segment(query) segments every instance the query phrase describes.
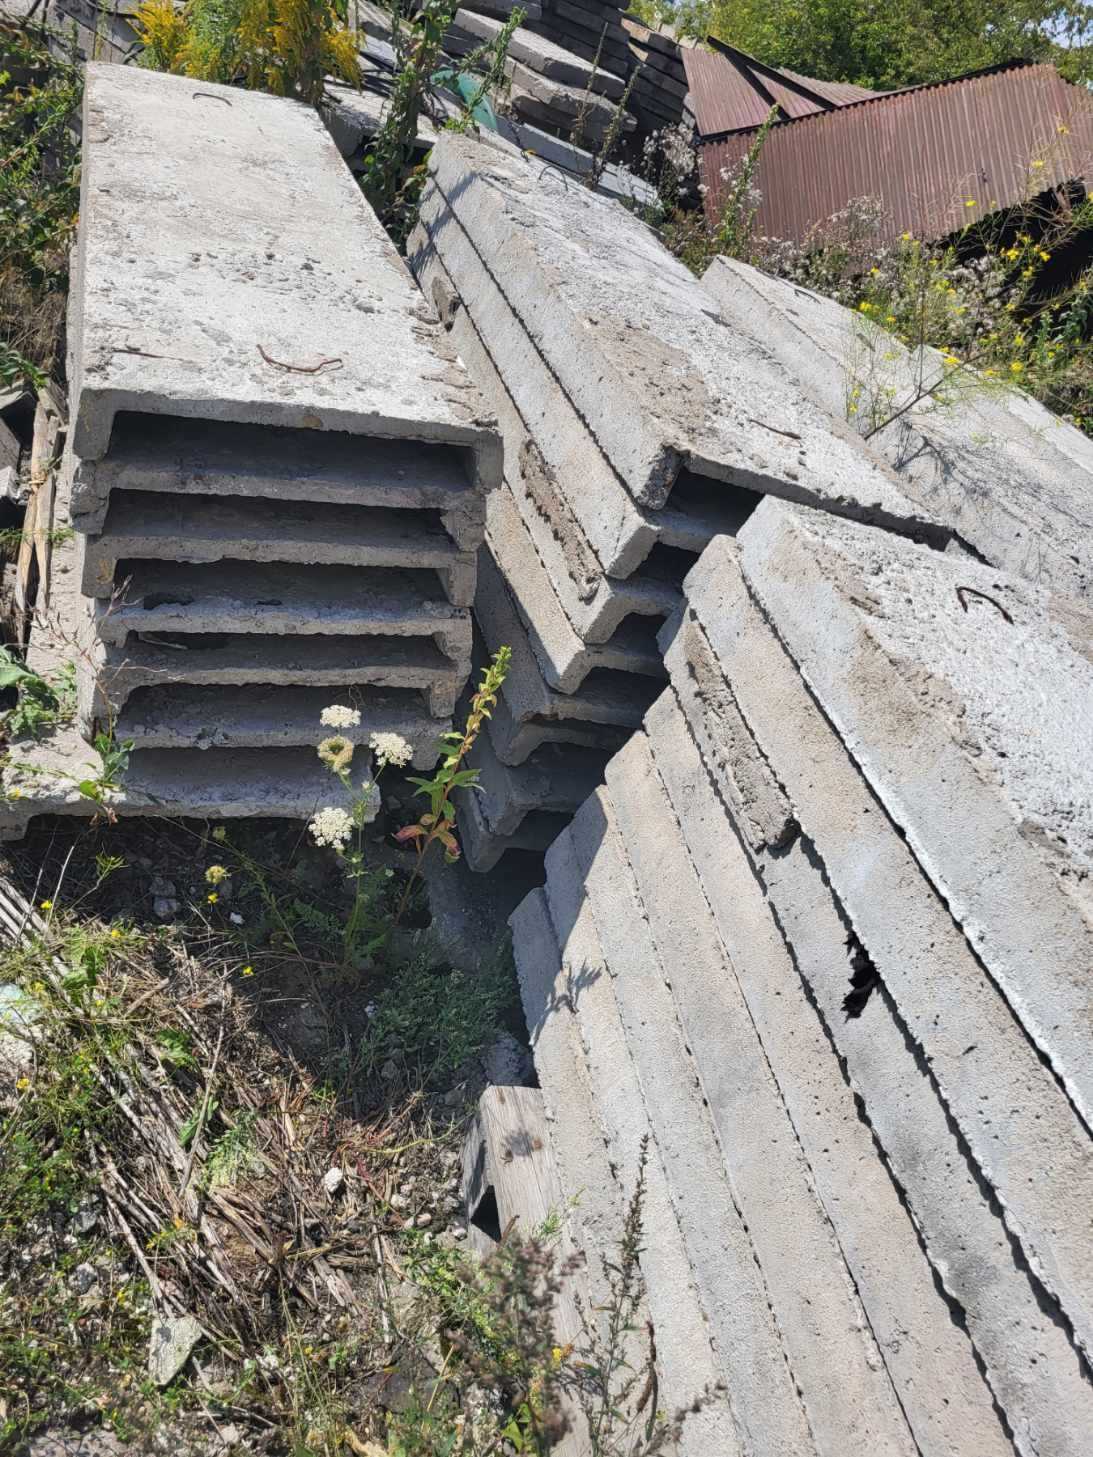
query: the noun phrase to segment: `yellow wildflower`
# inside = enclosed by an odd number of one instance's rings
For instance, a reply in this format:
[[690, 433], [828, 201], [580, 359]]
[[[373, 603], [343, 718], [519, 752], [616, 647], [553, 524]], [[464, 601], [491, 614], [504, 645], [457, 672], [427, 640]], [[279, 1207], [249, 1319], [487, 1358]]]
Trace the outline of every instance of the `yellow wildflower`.
[[1010, 367], [1011, 372], [1018, 374], [1023, 371], [1024, 367], [1023, 362], [1015, 360], [1011, 362]]
[[1004, 257], [1010, 260], [1016, 260], [1020, 255], [1020, 250], [1016, 247], [1011, 247], [1004, 251]]
[[10, 790], [9, 798], [13, 800], [18, 800], [21, 796], [21, 792], [18, 788]]
[[21, 1076], [16, 1082], [15, 1086], [17, 1091], [21, 1092], [26, 1090], [30, 1085], [30, 1079], [25, 1076]]
[[1037, 170], [1042, 169], [1046, 163], [1041, 159], [1034, 159], [1031, 164], [1032, 169]]
[[252, 965], [248, 964], [242, 968], [241, 973], [242, 977], [251, 977], [254, 973]]
[[229, 873], [225, 867], [219, 864], [215, 864], [208, 867], [205, 873], [205, 878], [208, 883], [213, 886], [219, 885], [228, 879]]
[[949, 366], [954, 366], [959, 365], [960, 361], [958, 357], [950, 353], [946, 353], [943, 357], [943, 363]]
[[880, 275], [880, 269], [875, 266], [870, 269], [870, 274], [875, 277]]
[[40, 909], [49, 912], [53, 907], [53, 901], [50, 899], [45, 899], [40, 902]]
[[214, 891], [207, 895], [206, 899], [209, 904], [215, 904], [218, 902], [219, 898], [218, 894]]
[[906, 242], [907, 241], [911, 241], [913, 235], [909, 232], [905, 232], [901, 235], [901, 239]]
[[1026, 341], [1024, 334], [1019, 332], [1014, 337], [1013, 343], [1016, 347], [1020, 347], [1024, 345]]
[[964, 204], [965, 208], [972, 208], [978, 205], [977, 204], [976, 201], [971, 199], [967, 199]]
[[1047, 262], [1050, 258], [1050, 253], [1042, 249], [1038, 250], [1038, 255], [1041, 260]]
[[122, 934], [121, 930], [116, 927], [110, 929], [109, 935], [111, 939], [120, 939]]
[[1070, 135], [1070, 128], [1062, 123], [1057, 124], [1057, 134], [1062, 135]]
[[867, 313], [872, 309], [873, 305], [867, 300], [862, 300], [859, 305], [859, 311]]
[[987, 368], [983, 370], [984, 377], [993, 377], [997, 372], [992, 368]]

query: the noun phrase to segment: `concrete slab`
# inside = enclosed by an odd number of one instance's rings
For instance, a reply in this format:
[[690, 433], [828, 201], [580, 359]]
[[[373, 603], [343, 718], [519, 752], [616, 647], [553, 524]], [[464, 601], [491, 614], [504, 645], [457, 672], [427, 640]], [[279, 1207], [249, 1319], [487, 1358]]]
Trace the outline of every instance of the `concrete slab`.
[[572, 132], [579, 141], [600, 144], [612, 130], [623, 136], [634, 130], [637, 124], [635, 117], [605, 96], [583, 86], [565, 85], [517, 61], [510, 60], [505, 69], [509, 77], [508, 104], [517, 114], [539, 124], [555, 126], [568, 137]]
[[488, 734], [481, 734], [468, 759], [468, 764], [479, 772], [478, 788], [459, 793], [457, 797], [460, 804], [468, 797], [474, 797], [481, 815], [492, 835], [504, 836], [514, 833], [530, 813], [542, 811], [561, 816], [571, 816], [602, 781], [607, 755], [605, 751], [561, 744], [545, 745], [518, 767], [501, 764]]
[[614, 982], [589, 903], [571, 832], [567, 828], [548, 852], [546, 893], [551, 923], [563, 958], [560, 977], [575, 1015], [592, 1102], [604, 1127], [608, 1157], [625, 1205], [637, 1187], [643, 1147], [647, 1153], [643, 1207], [643, 1244], [640, 1259], [649, 1314], [653, 1325], [660, 1403], [669, 1413], [690, 1408], [699, 1393], [709, 1392], [708, 1400], [684, 1421], [680, 1457], [707, 1457], [710, 1452], [738, 1457], [748, 1448], [734, 1418], [731, 1396], [721, 1388], [725, 1374], [696, 1287], [670, 1194], [664, 1160], [641, 1091], [615, 995]]
[[[625, 1216], [625, 1194], [608, 1157], [606, 1132], [593, 1098], [576, 1019], [576, 1003], [583, 981], [597, 973], [591, 968], [576, 968], [565, 960], [557, 942], [544, 890], [533, 890], [509, 919], [522, 1003], [543, 1098], [550, 1143], [562, 1193], [559, 1209], [571, 1246], [584, 1256], [578, 1276], [588, 1295], [588, 1315], [600, 1325], [611, 1296], [602, 1261], [614, 1257]], [[635, 1338], [628, 1337], [628, 1354], [636, 1363], [642, 1356]]]
[[1062, 1080], [1087, 1124], [1093, 1126], [1093, 903], [1087, 888], [1093, 868], [1093, 613], [1057, 618], [1048, 592], [979, 565], [923, 552], [875, 532], [772, 506], [759, 511], [740, 539], [745, 578], [866, 779], [1023, 1025]]
[[505, 156], [468, 138], [445, 133], [430, 156], [430, 181], [504, 284], [508, 301], [637, 502], [655, 508], [663, 505], [682, 466], [753, 490], [776, 493], [946, 542], [948, 530], [906, 499], [889, 467], [874, 463], [859, 436], [802, 395], [794, 379], [753, 341], [725, 327], [709, 294], [634, 215], [525, 159]]
[[102, 534], [77, 538], [82, 560], [82, 589], [88, 596], [110, 598], [128, 572], [128, 564], [137, 560], [203, 563], [233, 561], [359, 567], [398, 567], [436, 570], [451, 603], [458, 607], [470, 606], [474, 596], [475, 555], [461, 552], [440, 525], [426, 513], [297, 501], [273, 502], [240, 498], [218, 499], [129, 491], [113, 495]]
[[137, 561], [124, 578], [116, 598], [96, 601], [96, 629], [105, 643], [123, 647], [129, 634], [185, 635], [211, 633], [369, 635], [433, 638], [438, 649], [464, 674], [470, 670], [471, 622], [469, 609], [452, 607], [433, 572], [380, 568], [314, 567], [235, 561], [228, 570], [222, 564], [150, 563]]
[[414, 639], [293, 635], [225, 634], [176, 635], [161, 642], [132, 640], [121, 648], [95, 642], [76, 664], [80, 721], [90, 732], [93, 721], [115, 718], [135, 689], [177, 683], [221, 686], [229, 704], [240, 697], [238, 690], [254, 685], [349, 687], [360, 685], [418, 690], [426, 696], [432, 718], [449, 718], [464, 685], [465, 675], [429, 643]]
[[69, 453], [64, 465], [71, 478], [71, 520], [76, 529], [92, 535], [102, 531], [112, 490], [261, 498], [274, 501], [304, 501], [437, 512], [441, 524], [462, 551], [480, 546], [484, 525], [484, 492], [474, 483], [474, 454], [460, 447], [263, 427], [129, 414], [116, 421], [109, 455], [100, 461], [78, 461]]
[[[606, 644], [584, 644], [567, 620], [551, 579], [526, 530], [507, 481], [488, 498], [486, 545], [509, 587], [544, 679], [559, 692], [569, 694], [577, 693], [590, 673], [597, 670], [655, 679], [663, 678], [663, 668], [656, 642], [656, 621], [627, 618]], [[488, 638], [495, 630], [484, 620], [482, 605], [478, 606], [478, 619]]]
[[754, 1249], [793, 1376], [819, 1450], [918, 1453], [834, 1231], [813, 1186], [811, 1172], [750, 1017], [658, 775], [647, 738], [638, 733], [607, 768], [607, 789], [666, 988], [682, 1029], [691, 1076], [699, 1085], [716, 1131], [719, 1156]]
[[470, 381], [447, 349], [403, 265], [314, 110], [291, 101], [132, 67], [92, 64], [87, 69], [83, 122], [84, 154], [75, 288], [70, 307], [73, 450], [82, 459], [97, 459], [107, 453], [114, 415], [122, 410], [451, 443], [477, 452], [483, 485], [494, 483], [501, 467], [490, 421]]
[[749, 595], [732, 542], [714, 541], [688, 580], [690, 609], [701, 623], [758, 746], [768, 759], [844, 910], [848, 924], [867, 952], [983, 1178], [999, 1200], [1009, 1230], [1037, 1278], [1060, 1304], [1083, 1351], [1091, 1350], [1093, 1307], [1087, 1272], [1093, 1265], [1093, 1238], [1087, 1212], [1093, 1205], [1093, 1163], [1088, 1129], [977, 956], [825, 718], [821, 718], [804, 682]]
[[[906, 494], [950, 523], [984, 560], [1047, 587], [1089, 598], [1093, 593], [1093, 448], [1083, 434], [1016, 390], [975, 386], [971, 375], [946, 392], [946, 403], [924, 399], [870, 439], [871, 448], [895, 469]], [[921, 361], [892, 336], [832, 301], [732, 260], [718, 258], [711, 265], [701, 281], [717, 301], [727, 325], [748, 334], [776, 354], [804, 390], [830, 411], [847, 416], [849, 393], [860, 389], [859, 413], [875, 402], [890, 414], [919, 393], [919, 379], [939, 380], [952, 373], [936, 350], [924, 350]]]
[[[320, 715], [336, 695], [328, 688], [252, 685], [244, 695], [228, 696], [221, 687], [175, 684], [136, 689], [128, 698], [115, 727], [119, 739], [131, 739], [140, 748], [280, 748], [314, 746], [331, 731], [321, 726]], [[437, 763], [439, 738], [453, 726], [450, 718], [435, 719], [428, 714], [425, 694], [412, 690], [377, 691], [368, 684], [338, 689], [336, 698], [360, 710], [361, 725], [337, 731], [358, 745], [366, 745], [372, 733], [397, 733], [412, 745], [414, 768], [430, 769]]]
[[538, 812], [531, 812], [510, 835], [498, 835], [489, 828], [477, 798], [473, 796], [462, 796], [458, 809], [456, 833], [466, 863], [475, 873], [486, 873], [493, 870], [508, 851], [520, 851], [541, 856], [565, 826], [568, 817]]
[[[536, 735], [549, 724], [562, 742], [593, 743], [600, 724], [626, 730], [639, 726], [646, 704], [656, 691], [656, 682], [638, 676], [597, 669], [587, 675], [579, 693], [563, 694], [546, 683], [511, 591], [485, 546], [479, 554], [475, 615], [488, 653], [493, 654], [502, 646], [512, 647], [512, 664], [502, 689], [502, 702], [514, 725], [533, 724]], [[518, 763], [523, 760], [504, 755], [496, 735], [494, 741], [504, 762]], [[576, 736], [573, 740], [560, 738], [572, 731]], [[490, 723], [492, 728], [501, 716], [497, 713]]]
[[[759, 497], [683, 472], [666, 506], [651, 512], [637, 505], [510, 308], [502, 289], [437, 191], [427, 195], [410, 246], [410, 264], [443, 321], [512, 440], [514, 409], [542, 462], [543, 477], [532, 482], [536, 506], [569, 565], [554, 578], [573, 576], [584, 617], [599, 626], [600, 602], [617, 590], [610, 578], [632, 577], [657, 544], [698, 553], [717, 532], [737, 532]], [[519, 459], [520, 447], [510, 442], [505, 459]]]
[[[594, 68], [585, 60], [545, 37], [519, 26], [511, 36], [508, 47], [508, 57], [542, 76], [569, 86], [588, 89], [617, 101], [623, 94], [626, 80], [602, 69]], [[456, 13], [451, 29], [445, 39], [445, 49], [450, 54], [465, 54], [463, 47], [469, 50], [494, 41], [503, 28], [503, 21], [460, 8]]]
[[[867, 1322], [920, 1451], [958, 1456], [973, 1434], [978, 1457], [1003, 1457], [1012, 1449], [967, 1331], [960, 1327], [940, 1282], [961, 1305], [965, 1278], [997, 1262], [1006, 1245], [998, 1222], [974, 1182], [959, 1181], [958, 1211], [939, 1213], [918, 1193], [921, 1185], [938, 1190], [948, 1178], [956, 1146], [945, 1128], [944, 1113], [928, 1085], [916, 1097], [929, 1102], [932, 1121], [914, 1122], [900, 1135], [905, 1145], [938, 1127], [944, 1137], [918, 1162], [913, 1192], [895, 1179], [855, 1098], [867, 1090], [847, 1080], [835, 1048], [779, 931], [775, 910], [759, 876], [778, 878], [779, 850], [771, 849], [747, 859], [740, 839], [749, 832], [735, 812], [729, 818], [723, 800], [730, 772], [717, 760], [715, 789], [673, 691], [659, 697], [646, 716], [647, 742], [676, 823], [656, 820], [665, 855], [674, 862], [683, 843], [697, 874], [708, 911], [696, 905], [694, 924], [702, 927], [702, 946], [721, 944], [732, 968], [726, 980], [698, 983], [712, 1007], [711, 1022], [731, 1008], [733, 1036], [750, 1027], [766, 1059], [864, 1310]], [[1006, 1260], [1003, 1282], [1019, 1290], [1019, 1307], [1039, 1331], [1044, 1321], [1022, 1272]], [[974, 1223], [969, 1238], [990, 1255], [977, 1265], [962, 1259], [947, 1241]], [[828, 981], [838, 995], [845, 995], [846, 947], [838, 944], [829, 954]], [[897, 1115], [906, 1094], [899, 1060], [891, 1061], [888, 1088], [900, 1091], [890, 1102]], [[704, 716], [685, 673], [673, 681], [689, 712]], [[991, 1295], [988, 1313], [973, 1299], [977, 1327], [998, 1314], [997, 1298]], [[712, 1077], [732, 1078], [732, 1060], [722, 1055], [714, 1060]], [[745, 1112], [738, 1124], [743, 1134], [769, 1132]], [[771, 1159], [785, 1155], [785, 1139], [767, 1138]], [[873, 1115], [873, 1085], [865, 1102], [867, 1116]], [[836, 1001], [832, 1014], [846, 1022]], [[995, 1335], [1005, 1339], [1005, 1323]]]
[[[636, 1085], [630, 1094], [655, 1139], [663, 1167], [668, 1198], [732, 1404], [732, 1409], [743, 1448], [801, 1454], [818, 1452], [788, 1362], [786, 1348], [745, 1219], [726, 1176], [708, 1106], [695, 1080], [684, 1031], [650, 937], [650, 928], [629, 867], [610, 800], [602, 790], [581, 807], [569, 832], [607, 965], [626, 1044], [633, 1063]], [[599, 1024], [582, 1020], [589, 1043], [599, 1035]], [[650, 1244], [661, 1236], [651, 1224], [645, 1232]]]
[[[310, 749], [283, 750], [141, 750], [132, 752], [120, 789], [107, 793], [102, 804], [79, 793], [77, 783], [98, 773], [98, 757], [74, 730], [61, 730], [45, 741], [10, 745], [10, 756], [0, 775], [4, 795], [0, 803], [0, 840], [21, 839], [37, 815], [144, 815], [225, 819], [259, 817], [307, 819], [323, 806], [348, 806], [346, 791]], [[368, 778], [367, 765], [362, 761], [362, 777]]]

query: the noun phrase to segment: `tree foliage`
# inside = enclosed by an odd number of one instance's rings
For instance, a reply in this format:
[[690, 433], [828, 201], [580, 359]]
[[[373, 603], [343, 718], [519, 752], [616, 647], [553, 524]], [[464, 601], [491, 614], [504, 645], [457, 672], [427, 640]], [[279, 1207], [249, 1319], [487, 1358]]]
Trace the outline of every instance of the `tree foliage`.
[[1071, 81], [1093, 81], [1093, 5], [1079, 0], [886, 0], [882, 5], [873, 0], [677, 0], [639, 0], [636, 7], [647, 19], [669, 21], [683, 34], [698, 38], [710, 33], [765, 62], [821, 79], [851, 82], [880, 90], [942, 79], [1012, 59], [1052, 60]]

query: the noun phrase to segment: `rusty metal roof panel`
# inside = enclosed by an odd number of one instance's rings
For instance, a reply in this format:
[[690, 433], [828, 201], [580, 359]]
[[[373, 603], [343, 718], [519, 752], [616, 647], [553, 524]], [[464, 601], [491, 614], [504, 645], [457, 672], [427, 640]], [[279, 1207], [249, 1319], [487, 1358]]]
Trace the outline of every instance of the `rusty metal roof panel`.
[[[1051, 65], [1019, 65], [881, 96], [777, 125], [766, 138], [757, 179], [763, 194], [755, 224], [762, 235], [802, 241], [855, 198], [877, 198], [885, 210], [877, 238], [892, 239], [907, 231], [922, 237], [943, 237], [991, 213], [1072, 181], [1088, 179], [1093, 169], [1093, 96], [1065, 81]], [[753, 131], [701, 142], [700, 153], [708, 213], [718, 216], [724, 191], [723, 171], [731, 168], [747, 151], [755, 135]]]
[[745, 53], [711, 39], [717, 50], [698, 46], [680, 48], [700, 137], [758, 127], [765, 119], [772, 104], [778, 103], [786, 117], [798, 118], [877, 94], [863, 88], [814, 80], [789, 71], [763, 65]]

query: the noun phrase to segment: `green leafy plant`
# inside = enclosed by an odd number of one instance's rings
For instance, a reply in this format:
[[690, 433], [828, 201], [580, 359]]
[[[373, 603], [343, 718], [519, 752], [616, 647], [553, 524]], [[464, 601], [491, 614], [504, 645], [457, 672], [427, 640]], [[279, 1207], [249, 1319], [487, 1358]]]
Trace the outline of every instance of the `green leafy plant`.
[[70, 717], [75, 708], [75, 671], [73, 665], [67, 664], [47, 678], [27, 668], [6, 648], [0, 648], [0, 689], [15, 687], [18, 691], [17, 703], [4, 716], [4, 729], [10, 738], [33, 737]]
[[464, 729], [443, 735], [440, 741], [448, 747], [438, 768], [430, 778], [410, 776], [419, 794], [428, 800], [428, 809], [415, 824], [401, 829], [395, 837], [398, 842], [412, 844], [418, 854], [414, 872], [404, 891], [398, 914], [402, 913], [426, 855], [434, 844], [440, 845], [447, 860], [454, 861], [461, 853], [455, 833], [457, 812], [454, 795], [458, 790], [473, 790], [478, 784], [478, 771], [465, 766], [465, 761], [497, 703], [497, 697], [511, 664], [511, 649], [503, 645], [495, 654], [487, 667], [473, 696]]
[[118, 741], [112, 730], [97, 732], [91, 743], [101, 762], [96, 774], [77, 781], [77, 789], [82, 796], [96, 802], [110, 815], [106, 802], [107, 795], [120, 787], [126, 771], [134, 744], [132, 740]]
[[79, 143], [71, 128], [82, 94], [82, 77], [74, 54], [67, 60], [57, 53], [44, 26], [3, 24], [0, 28], [0, 384], [10, 387], [24, 382], [39, 388], [60, 361], [69, 250], [79, 207]]

